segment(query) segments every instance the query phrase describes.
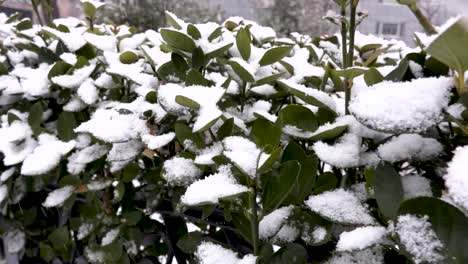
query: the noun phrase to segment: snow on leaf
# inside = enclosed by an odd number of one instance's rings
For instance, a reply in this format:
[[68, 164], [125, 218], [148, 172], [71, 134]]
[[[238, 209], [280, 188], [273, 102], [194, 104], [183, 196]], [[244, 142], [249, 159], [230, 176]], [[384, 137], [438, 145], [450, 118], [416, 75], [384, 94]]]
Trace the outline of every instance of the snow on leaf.
[[195, 255], [198, 260], [200, 264], [216, 264], [220, 263], [227, 264], [256, 264], [256, 257], [251, 255], [246, 255], [243, 259], [239, 259], [236, 253], [219, 245], [207, 241], [201, 243], [196, 250]]
[[256, 176], [257, 164], [258, 159], [260, 154], [260, 151], [255, 144], [251, 141], [245, 138], [237, 136], [231, 136], [223, 140], [223, 144], [225, 148], [224, 155], [234, 163], [237, 167], [241, 169], [251, 177], [253, 178]]
[[49, 193], [45, 201], [41, 204], [45, 207], [53, 207], [62, 206], [65, 201], [74, 194], [75, 187], [71, 186], [67, 186], [60, 188], [53, 191]]
[[200, 177], [203, 171], [199, 169], [191, 159], [184, 158], [178, 157], [173, 157], [173, 158], [165, 161], [163, 167], [163, 172], [162, 177], [167, 181], [169, 185], [175, 185], [182, 186], [189, 185]]
[[104, 246], [111, 244], [118, 236], [120, 232], [120, 230], [118, 229], [113, 229], [111, 230], [105, 234], [106, 235], [102, 238], [101, 245]]
[[449, 196], [452, 198], [455, 203], [459, 205], [466, 210], [468, 210], [468, 179], [467, 175], [468, 167], [468, 146], [460, 147], [455, 150], [455, 154], [452, 160], [449, 164], [446, 175], [444, 176], [445, 184], [447, 187]]
[[377, 246], [378, 247], [369, 248], [362, 250], [358, 251], [344, 252], [336, 252], [329, 260], [324, 263], [326, 264], [349, 264], [353, 263], [358, 264], [380, 264], [384, 263], [384, 253], [382, 248]]
[[387, 232], [384, 227], [374, 226], [368, 226], [364, 227], [359, 227], [351, 231], [341, 233], [336, 247], [338, 251], [345, 251], [362, 250], [369, 247], [380, 244], [384, 239]]
[[338, 189], [336, 190], [330, 191], [317, 195], [312, 195], [305, 203], [311, 210], [326, 218], [338, 223], [341, 223], [357, 225], [371, 225], [376, 222], [369, 213], [367, 209], [359, 200], [355, 195], [342, 189]]
[[48, 172], [56, 167], [59, 163], [62, 157], [71, 151], [76, 145], [76, 141], [72, 140], [68, 142], [63, 142], [59, 140], [54, 136], [47, 134], [42, 134], [38, 136], [39, 140], [39, 145], [35, 148], [33, 152], [26, 157], [22, 165], [21, 170], [21, 175], [40, 175]]
[[382, 145], [378, 149], [378, 154], [384, 161], [394, 162], [406, 160], [426, 161], [436, 157], [443, 151], [443, 147], [437, 140], [430, 138], [425, 138], [420, 135], [416, 134], [403, 134], [393, 138], [389, 141]]
[[259, 237], [262, 239], [267, 239], [271, 237], [277, 233], [290, 215], [293, 209], [292, 205], [280, 208], [263, 217], [259, 224]]
[[82, 124], [74, 130], [77, 132], [86, 132], [101, 140], [108, 142], [122, 142], [137, 138], [141, 134], [147, 134], [148, 130], [146, 126], [146, 122], [134, 114], [121, 114], [117, 111], [113, 109], [97, 109], [92, 116], [90, 120]]
[[146, 144], [148, 148], [154, 150], [154, 149], [158, 149], [170, 143], [175, 137], [176, 136], [174, 132], [172, 132], [162, 135], [155, 136], [151, 135], [143, 135], [142, 137], [142, 141]]
[[7, 232], [6, 233], [3, 238], [4, 239], [4, 243], [9, 253], [17, 253], [21, 251], [24, 248], [26, 240], [26, 237], [24, 232], [18, 229], [14, 229]]
[[355, 135], [351, 134], [346, 134], [338, 140], [334, 145], [330, 145], [326, 143], [320, 141], [315, 143], [312, 147], [318, 157], [323, 161], [329, 164], [339, 168], [357, 167], [360, 163], [361, 139]]
[[218, 172], [207, 177], [203, 179], [197, 181], [190, 185], [181, 199], [182, 203], [188, 205], [195, 205], [199, 204], [208, 203], [217, 204], [220, 198], [231, 196], [248, 191], [248, 188], [237, 183], [233, 175], [232, 174], [230, 166], [221, 166], [218, 170]]
[[413, 260], [416, 264], [423, 263], [441, 263], [445, 258], [443, 254], [443, 245], [432, 228], [432, 226], [427, 216], [421, 217], [410, 215], [399, 215], [395, 228], [395, 231], [404, 247], [411, 255]]
[[90, 65], [89, 65], [79, 69], [75, 69], [73, 73], [70, 75], [61, 75], [53, 77], [51, 78], [52, 82], [62, 87], [72, 89], [80, 87], [83, 83], [91, 74], [94, 70], [96, 66], [96, 65], [92, 64]]
[[367, 126], [380, 131], [399, 132], [423, 132], [432, 127], [442, 120], [442, 112], [448, 106], [450, 93], [450, 89], [453, 85], [452, 78], [441, 77], [439, 78], [422, 78], [407, 82], [396, 83], [387, 81], [376, 84], [369, 89], [361, 92], [354, 97], [351, 101], [349, 109], [357, 118], [361, 122]]

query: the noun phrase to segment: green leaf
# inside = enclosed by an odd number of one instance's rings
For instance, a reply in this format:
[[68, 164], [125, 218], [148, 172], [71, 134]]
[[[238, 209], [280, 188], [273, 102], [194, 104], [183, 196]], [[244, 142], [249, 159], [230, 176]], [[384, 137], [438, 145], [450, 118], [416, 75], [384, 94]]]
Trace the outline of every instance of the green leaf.
[[120, 54], [119, 59], [123, 64], [132, 64], [138, 61], [138, 57], [134, 52], [130, 51], [127, 51]]
[[299, 161], [288, 161], [281, 164], [279, 168], [268, 173], [262, 176], [263, 191], [262, 195], [263, 211], [263, 215], [266, 215], [278, 208], [287, 197], [294, 187], [294, 185], [298, 180], [299, 175], [301, 168]]
[[315, 184], [318, 164], [318, 158], [311, 156], [307, 156], [304, 150], [298, 144], [293, 141], [291, 141], [288, 145], [283, 152], [282, 159], [283, 162], [290, 161], [294, 160], [299, 162], [301, 166], [301, 170], [297, 181], [294, 185], [293, 189], [283, 203], [286, 204], [302, 204], [305, 198], [309, 196], [312, 192], [313, 188]]
[[30, 29], [32, 28], [32, 23], [30, 19], [26, 19], [22, 21], [16, 25], [16, 29], [20, 31]]
[[343, 77], [349, 79], [353, 79], [367, 72], [367, 70], [362, 68], [354, 67], [355, 68], [350, 68], [339, 71], [336, 71], [336, 74], [341, 77]]
[[221, 36], [223, 27], [218, 27], [217, 29], [212, 32], [208, 38], [208, 41], [211, 42], [220, 36]]
[[280, 60], [279, 63], [287, 70], [289, 74], [294, 75], [294, 67], [290, 64], [282, 60]]
[[165, 11], [166, 21], [167, 19], [168, 24], [178, 30], [182, 29], [181, 25], [178, 24], [177, 19], [173, 14], [167, 11]]
[[282, 148], [280, 147], [279, 146], [276, 150], [272, 151], [270, 155], [267, 159], [267, 160], [263, 162], [259, 168], [257, 169], [257, 173], [260, 174], [261, 174], [269, 170], [279, 158], [280, 157]]
[[359, 50], [361, 54], [363, 54], [370, 51], [375, 50], [376, 50], [382, 47], [382, 44], [368, 44], [363, 46], [362, 46], [360, 50]]
[[371, 68], [365, 73], [364, 78], [364, 79], [367, 85], [370, 86], [374, 85], [383, 81], [384, 81], [384, 78], [380, 72], [375, 68]]
[[[294, 127], [298, 129], [304, 133], [304, 137], [307, 138], [307, 132], [312, 132], [316, 130], [318, 126], [317, 120], [315, 116], [312, 111], [308, 108], [301, 105], [291, 105], [293, 104], [287, 106], [280, 111], [278, 115], [278, 120], [283, 128], [290, 126]], [[292, 135], [297, 137], [302, 138], [302, 135], [296, 135]]]
[[335, 174], [331, 172], [326, 172], [318, 176], [318, 177], [314, 188], [312, 193], [316, 195], [336, 188], [338, 184], [338, 180]]
[[193, 39], [197, 40], [201, 38], [201, 34], [199, 30], [192, 24], [189, 24], [187, 28], [187, 32]]
[[304, 248], [303, 246], [293, 243], [295, 244], [289, 244], [277, 251], [272, 257], [270, 261], [270, 264], [306, 264], [307, 262], [307, 252]]
[[139, 166], [135, 163], [132, 162], [123, 169], [122, 174], [122, 181], [126, 183], [128, 183], [132, 181], [133, 179], [137, 177], [140, 171], [140, 170]]
[[189, 254], [193, 253], [198, 245], [203, 235], [201, 232], [197, 231], [193, 232], [188, 233], [180, 239], [177, 243], [177, 247], [181, 249], [184, 253]]
[[280, 73], [265, 77], [255, 82], [255, 86], [260, 86], [266, 84], [272, 83], [278, 79], [285, 74], [283, 73], [285, 72], [280, 72]]
[[274, 124], [267, 120], [263, 118], [258, 118], [253, 122], [250, 137], [256, 144], [259, 148], [264, 148], [268, 146], [274, 148], [279, 144], [281, 136], [281, 128], [278, 124]]
[[63, 250], [69, 242], [70, 238], [69, 231], [67, 227], [59, 227], [61, 228], [56, 228], [48, 237], [49, 242], [51, 243], [54, 249], [59, 250]]
[[242, 28], [237, 32], [236, 39], [236, 44], [239, 51], [243, 59], [247, 61], [250, 57], [251, 53], [251, 40], [249, 31], [244, 28]]
[[255, 78], [254, 77], [249, 71], [242, 66], [238, 62], [230, 60], [228, 63], [232, 68], [237, 75], [245, 82], [249, 82], [251, 83], [255, 82]]
[[181, 95], [177, 95], [175, 99], [176, 102], [181, 105], [187, 107], [197, 110], [201, 109], [200, 108], [200, 105], [196, 102], [187, 97]]
[[374, 186], [375, 196], [380, 211], [386, 219], [395, 219], [401, 202], [402, 202], [404, 193], [401, 180], [401, 177], [398, 173], [393, 167], [393, 166], [387, 163], [379, 165], [376, 170], [375, 175]]
[[385, 75], [385, 80], [397, 82], [404, 80], [404, 78], [409, 68], [409, 61], [406, 59], [402, 59], [399, 64], [397, 68], [396, 68], [386, 76]]
[[200, 47], [196, 47], [198, 48], [195, 48], [192, 54], [192, 68], [199, 70], [203, 68], [205, 65], [205, 56], [203, 51]]
[[222, 126], [218, 129], [217, 134], [217, 139], [221, 141], [227, 137], [232, 136], [234, 128], [234, 118], [230, 118], [230, 119], [225, 120]]
[[150, 93], [149, 91], [145, 97], [145, 100], [150, 103], [152, 104], [156, 104], [157, 102], [157, 93], [154, 91], [150, 91]]
[[193, 51], [196, 47], [195, 43], [191, 37], [183, 33], [176, 31], [168, 29], [161, 29], [160, 32], [161, 36], [165, 42], [169, 45], [179, 50], [187, 52], [192, 53]]
[[282, 46], [278, 47], [274, 47], [266, 51], [265, 53], [259, 62], [260, 66], [264, 66], [272, 64], [277, 62], [289, 55], [293, 47], [294, 46]]
[[63, 61], [57, 61], [54, 65], [50, 70], [48, 74], [48, 78], [50, 81], [53, 77], [63, 75], [65, 75], [69, 70], [73, 66]]
[[34, 135], [39, 135], [41, 131], [42, 118], [44, 110], [40, 101], [37, 101], [30, 109], [28, 119], [28, 123], [33, 131]]
[[174, 131], [175, 129], [176, 136], [180, 144], [183, 144], [185, 140], [189, 140], [193, 142], [198, 148], [204, 148], [205, 144], [204, 142], [204, 138], [201, 134], [197, 133], [193, 133], [191, 128], [186, 125], [186, 124], [181, 122], [177, 122], [174, 126]]
[[65, 141], [69, 141], [75, 138], [76, 136], [74, 130], [78, 125], [73, 112], [62, 112], [59, 116], [57, 120], [57, 129], [58, 135], [60, 140]]
[[39, 245], [40, 253], [41, 258], [48, 262], [49, 262], [54, 258], [56, 254], [53, 249], [50, 245], [44, 243], [40, 243]]
[[447, 29], [434, 40], [427, 49], [427, 53], [431, 55], [438, 60], [444, 63], [451, 68], [459, 72], [463, 72], [468, 70], [468, 56], [466, 43], [468, 43], [468, 18], [461, 18], [455, 23]]
[[182, 73], [185, 73], [190, 68], [186, 61], [183, 57], [176, 53], [172, 53], [171, 56], [171, 60], [175, 68]]
[[9, 71], [8, 72], [8, 67], [3, 63], [0, 62], [0, 76], [3, 75], [7, 75]]
[[337, 126], [333, 128], [327, 130], [315, 135], [308, 140], [320, 141], [323, 141], [332, 140], [337, 138], [344, 134], [348, 129], [348, 126], [346, 125], [342, 126]]
[[245, 240], [251, 242], [252, 240], [251, 225], [250, 221], [245, 215], [242, 211], [244, 210], [240, 210], [238, 211], [232, 211], [230, 215], [232, 219], [231, 219], [236, 229], [242, 236]]
[[235, 44], [231, 43], [212, 51], [206, 54], [206, 59], [209, 60], [209, 59], [219, 57], [225, 54], [225, 53]]
[[398, 212], [399, 215], [411, 214], [420, 216], [427, 215], [437, 236], [442, 242], [448, 251], [448, 258], [452, 261], [449, 263], [468, 263], [468, 251], [465, 249], [468, 242], [468, 218], [457, 208], [439, 199], [430, 197], [418, 197], [420, 198], [411, 199], [404, 202], [401, 205]]
[[83, 10], [84, 13], [87, 18], [93, 18], [96, 13], [96, 7], [92, 4], [89, 2], [82, 2]]
[[196, 85], [207, 86], [213, 86], [213, 83], [210, 81], [204, 78], [204, 76], [198, 71], [194, 69], [191, 69], [187, 74], [185, 83], [186, 83], [187, 86]]
[[331, 111], [333, 111], [333, 110], [329, 108], [329, 106], [312, 96], [302, 91], [298, 90], [291, 86], [281, 80], [277, 82], [280, 86], [287, 90], [292, 94], [296, 96], [307, 103], [318, 107], [327, 109]]

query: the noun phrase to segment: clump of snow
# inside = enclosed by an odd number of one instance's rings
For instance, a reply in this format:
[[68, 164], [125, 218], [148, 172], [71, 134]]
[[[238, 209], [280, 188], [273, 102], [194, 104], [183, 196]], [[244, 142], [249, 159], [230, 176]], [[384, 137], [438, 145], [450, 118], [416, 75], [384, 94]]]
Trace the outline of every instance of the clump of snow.
[[201, 176], [202, 172], [195, 164], [193, 160], [179, 157], [175, 157], [171, 159], [164, 162], [163, 168], [163, 172], [162, 177], [171, 185], [178, 185], [185, 186], [190, 184], [196, 180]]
[[60, 86], [71, 89], [78, 88], [91, 74], [94, 70], [96, 66], [96, 65], [92, 64], [82, 68], [74, 70], [74, 72], [70, 75], [61, 75], [53, 77], [51, 78], [52, 82]]
[[43, 203], [44, 208], [45, 207], [55, 207], [63, 205], [64, 202], [74, 193], [75, 187], [71, 186], [66, 186], [61, 188], [60, 188], [53, 191], [49, 193], [46, 199]]
[[443, 254], [443, 245], [432, 228], [432, 226], [427, 216], [421, 217], [410, 215], [399, 215], [395, 228], [395, 231], [407, 252], [411, 254], [413, 260], [416, 264], [423, 263], [442, 263], [445, 258]]
[[436, 139], [430, 138], [425, 138], [418, 134], [403, 134], [393, 138], [389, 141], [382, 145], [378, 149], [378, 154], [383, 160], [391, 162], [396, 162], [405, 160], [409, 160], [424, 161], [432, 159], [438, 156], [442, 152], [443, 146]]
[[359, 166], [360, 162], [361, 142], [361, 138], [360, 138], [353, 134], [346, 134], [340, 138], [336, 144], [332, 145], [328, 144], [320, 141], [315, 143], [312, 147], [318, 157], [323, 161], [329, 164], [339, 168], [346, 168]]
[[361, 122], [367, 126], [380, 131], [401, 132], [423, 132], [432, 127], [442, 120], [442, 114], [444, 109], [448, 106], [450, 94], [450, 89], [453, 85], [452, 78], [442, 77], [440, 78], [424, 78], [418, 79], [408, 82], [382, 82], [373, 86], [369, 89], [358, 94], [351, 101], [349, 109], [357, 118]]
[[260, 151], [255, 144], [251, 141], [243, 137], [236, 136], [232, 136], [224, 139], [223, 144], [225, 148], [224, 155], [229, 159], [238, 167], [248, 174], [252, 178], [256, 176], [257, 165], [257, 161], [259, 160]]
[[87, 164], [96, 160], [102, 157], [109, 151], [109, 147], [99, 144], [95, 144], [88, 147], [86, 147], [74, 153], [68, 158], [68, 162], [67, 166], [68, 172], [74, 175], [81, 173], [85, 168]]
[[263, 217], [263, 218], [259, 223], [259, 237], [262, 239], [267, 239], [275, 235], [290, 215], [294, 207], [291, 204], [290, 206], [278, 208], [269, 214]]
[[358, 251], [344, 252], [336, 252], [330, 259], [325, 262], [325, 264], [380, 264], [384, 263], [384, 254], [382, 248], [377, 246], [378, 247], [369, 248], [362, 250]]
[[236, 253], [219, 245], [215, 244], [211, 242], [205, 241], [200, 244], [197, 249], [195, 254], [200, 264], [217, 264], [221, 263], [226, 264], [256, 264], [256, 257], [251, 255], [247, 255], [242, 259], [238, 258]]
[[86, 132], [101, 140], [108, 142], [121, 142], [136, 138], [141, 134], [148, 134], [148, 129], [145, 121], [141, 119], [135, 114], [121, 114], [117, 111], [113, 109], [97, 109], [92, 116], [90, 120], [82, 124], [74, 130], [77, 132]]
[[468, 167], [468, 146], [460, 147], [455, 150], [455, 154], [452, 160], [449, 164], [446, 175], [444, 176], [445, 184], [447, 188], [449, 196], [453, 199], [454, 202], [462, 207], [466, 210], [468, 210], [468, 179], [467, 175]]
[[168, 144], [174, 139], [176, 135], [174, 132], [172, 132], [162, 135], [155, 136], [151, 135], [143, 135], [142, 137], [142, 141], [146, 144], [148, 148], [154, 150], [154, 149], [158, 149]]
[[274, 243], [286, 243], [293, 242], [297, 238], [300, 233], [300, 231], [297, 227], [290, 223], [285, 223], [280, 229], [273, 238]]
[[13, 176], [16, 171], [16, 168], [15, 167], [11, 167], [11, 168], [4, 170], [0, 175], [0, 182], [2, 182], [2, 183], [6, 181], [12, 176]]
[[195, 205], [205, 203], [210, 203], [214, 204], [218, 203], [219, 199], [225, 197], [231, 196], [248, 191], [248, 188], [242, 185], [238, 184], [231, 172], [231, 166], [221, 166], [218, 170], [218, 172], [203, 179], [197, 181], [190, 185], [181, 199], [182, 203], [188, 205]]
[[412, 198], [424, 196], [425, 197], [432, 197], [433, 195], [430, 180], [424, 177], [419, 176], [415, 175], [411, 175], [409, 176], [405, 176], [401, 178], [403, 188], [404, 192], [404, 199], [412, 199]]
[[39, 140], [39, 145], [35, 148], [33, 152], [26, 157], [22, 165], [21, 170], [21, 174], [26, 175], [40, 175], [48, 172], [56, 167], [59, 163], [62, 157], [71, 151], [75, 147], [76, 143], [74, 140], [67, 142], [63, 142], [59, 140], [54, 136], [47, 134], [42, 134], [38, 136]]
[[118, 171], [122, 169], [129, 163], [137, 157], [141, 152], [143, 148], [143, 144], [138, 140], [131, 140], [126, 142], [120, 143], [114, 143], [106, 159], [111, 164], [110, 171], [114, 172]]
[[120, 230], [117, 228], [115, 229], [113, 229], [106, 233], [104, 237], [102, 238], [101, 245], [104, 246], [111, 244], [118, 236], [120, 234]]
[[328, 191], [318, 195], [312, 195], [305, 203], [311, 210], [335, 222], [340, 223], [358, 225], [372, 225], [375, 221], [369, 213], [367, 208], [363, 205], [355, 195], [348, 191], [341, 189], [330, 191]]
[[22, 122], [18, 120], [13, 122], [10, 126], [5, 126], [0, 128], [0, 138], [3, 140], [0, 140], [0, 151], [3, 153], [4, 157], [3, 161], [4, 165], [9, 166], [14, 165], [20, 163], [33, 151], [37, 144], [35, 140], [31, 138], [32, 134], [32, 131], [30, 127], [26, 122]]
[[82, 101], [89, 105], [95, 103], [98, 99], [98, 95], [99, 97], [98, 91], [92, 79], [88, 78], [80, 85], [77, 91], [77, 95], [79, 96]]
[[6, 233], [3, 237], [4, 244], [6, 248], [9, 253], [17, 253], [21, 251], [24, 248], [26, 240], [26, 236], [24, 232], [18, 229], [14, 229], [7, 232]]
[[377, 226], [368, 226], [364, 227], [359, 227], [351, 231], [341, 233], [336, 247], [338, 251], [345, 251], [362, 250], [368, 248], [372, 246], [377, 245], [383, 241], [386, 234], [387, 233], [386, 228]]
[[194, 164], [205, 165], [211, 165], [216, 163], [212, 159], [217, 156], [222, 154], [223, 150], [223, 146], [221, 142], [217, 142], [210, 146], [203, 149], [198, 152], [194, 162], [196, 163]]
[[83, 223], [79, 226], [77, 236], [78, 241], [79, 240], [81, 240], [86, 237], [90, 234], [94, 227], [95, 226], [91, 223]]
[[88, 190], [92, 191], [96, 191], [104, 189], [108, 187], [112, 184], [112, 181], [108, 180], [95, 180], [90, 182], [89, 182], [86, 186]]

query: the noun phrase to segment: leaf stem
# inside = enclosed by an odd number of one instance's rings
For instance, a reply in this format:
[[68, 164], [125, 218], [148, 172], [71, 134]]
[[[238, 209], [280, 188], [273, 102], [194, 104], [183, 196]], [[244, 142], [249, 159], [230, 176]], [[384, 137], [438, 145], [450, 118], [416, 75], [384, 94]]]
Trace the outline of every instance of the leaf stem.
[[34, 13], [35, 13], [39, 22], [41, 26], [44, 26], [44, 23], [41, 16], [35, 1], [33, 0], [31, 0], [32, 5]]
[[252, 244], [255, 257], [256, 256], [257, 256], [259, 252], [259, 244], [258, 246], [259, 239], [258, 224], [259, 226], [258, 219], [258, 208], [256, 200], [257, 192], [256, 187], [255, 185], [251, 187], [251, 191], [249, 194], [249, 200], [251, 212], [251, 222]]
[[409, 6], [411, 10], [416, 17], [426, 33], [430, 35], [437, 34], [437, 31], [432, 24], [428, 18], [423, 14], [421, 10], [417, 5], [412, 5], [414, 6]]
[[342, 4], [341, 5], [341, 25], [342, 51], [342, 65], [344, 69], [347, 68], [347, 26], [345, 20], [344, 21], [346, 14], [346, 4], [344, 3]]
[[458, 71], [458, 82], [457, 87], [459, 95], [460, 97], [465, 91], [465, 72], [463, 70], [459, 70], [461, 71]]

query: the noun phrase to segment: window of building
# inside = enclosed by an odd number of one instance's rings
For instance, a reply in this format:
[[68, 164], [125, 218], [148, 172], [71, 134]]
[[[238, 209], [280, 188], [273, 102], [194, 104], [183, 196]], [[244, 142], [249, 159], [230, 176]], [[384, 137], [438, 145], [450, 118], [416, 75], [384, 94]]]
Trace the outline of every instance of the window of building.
[[404, 23], [397, 23], [381, 22], [377, 22], [376, 24], [376, 28], [375, 33], [378, 35], [386, 36], [399, 37], [403, 36], [405, 26], [404, 28]]

